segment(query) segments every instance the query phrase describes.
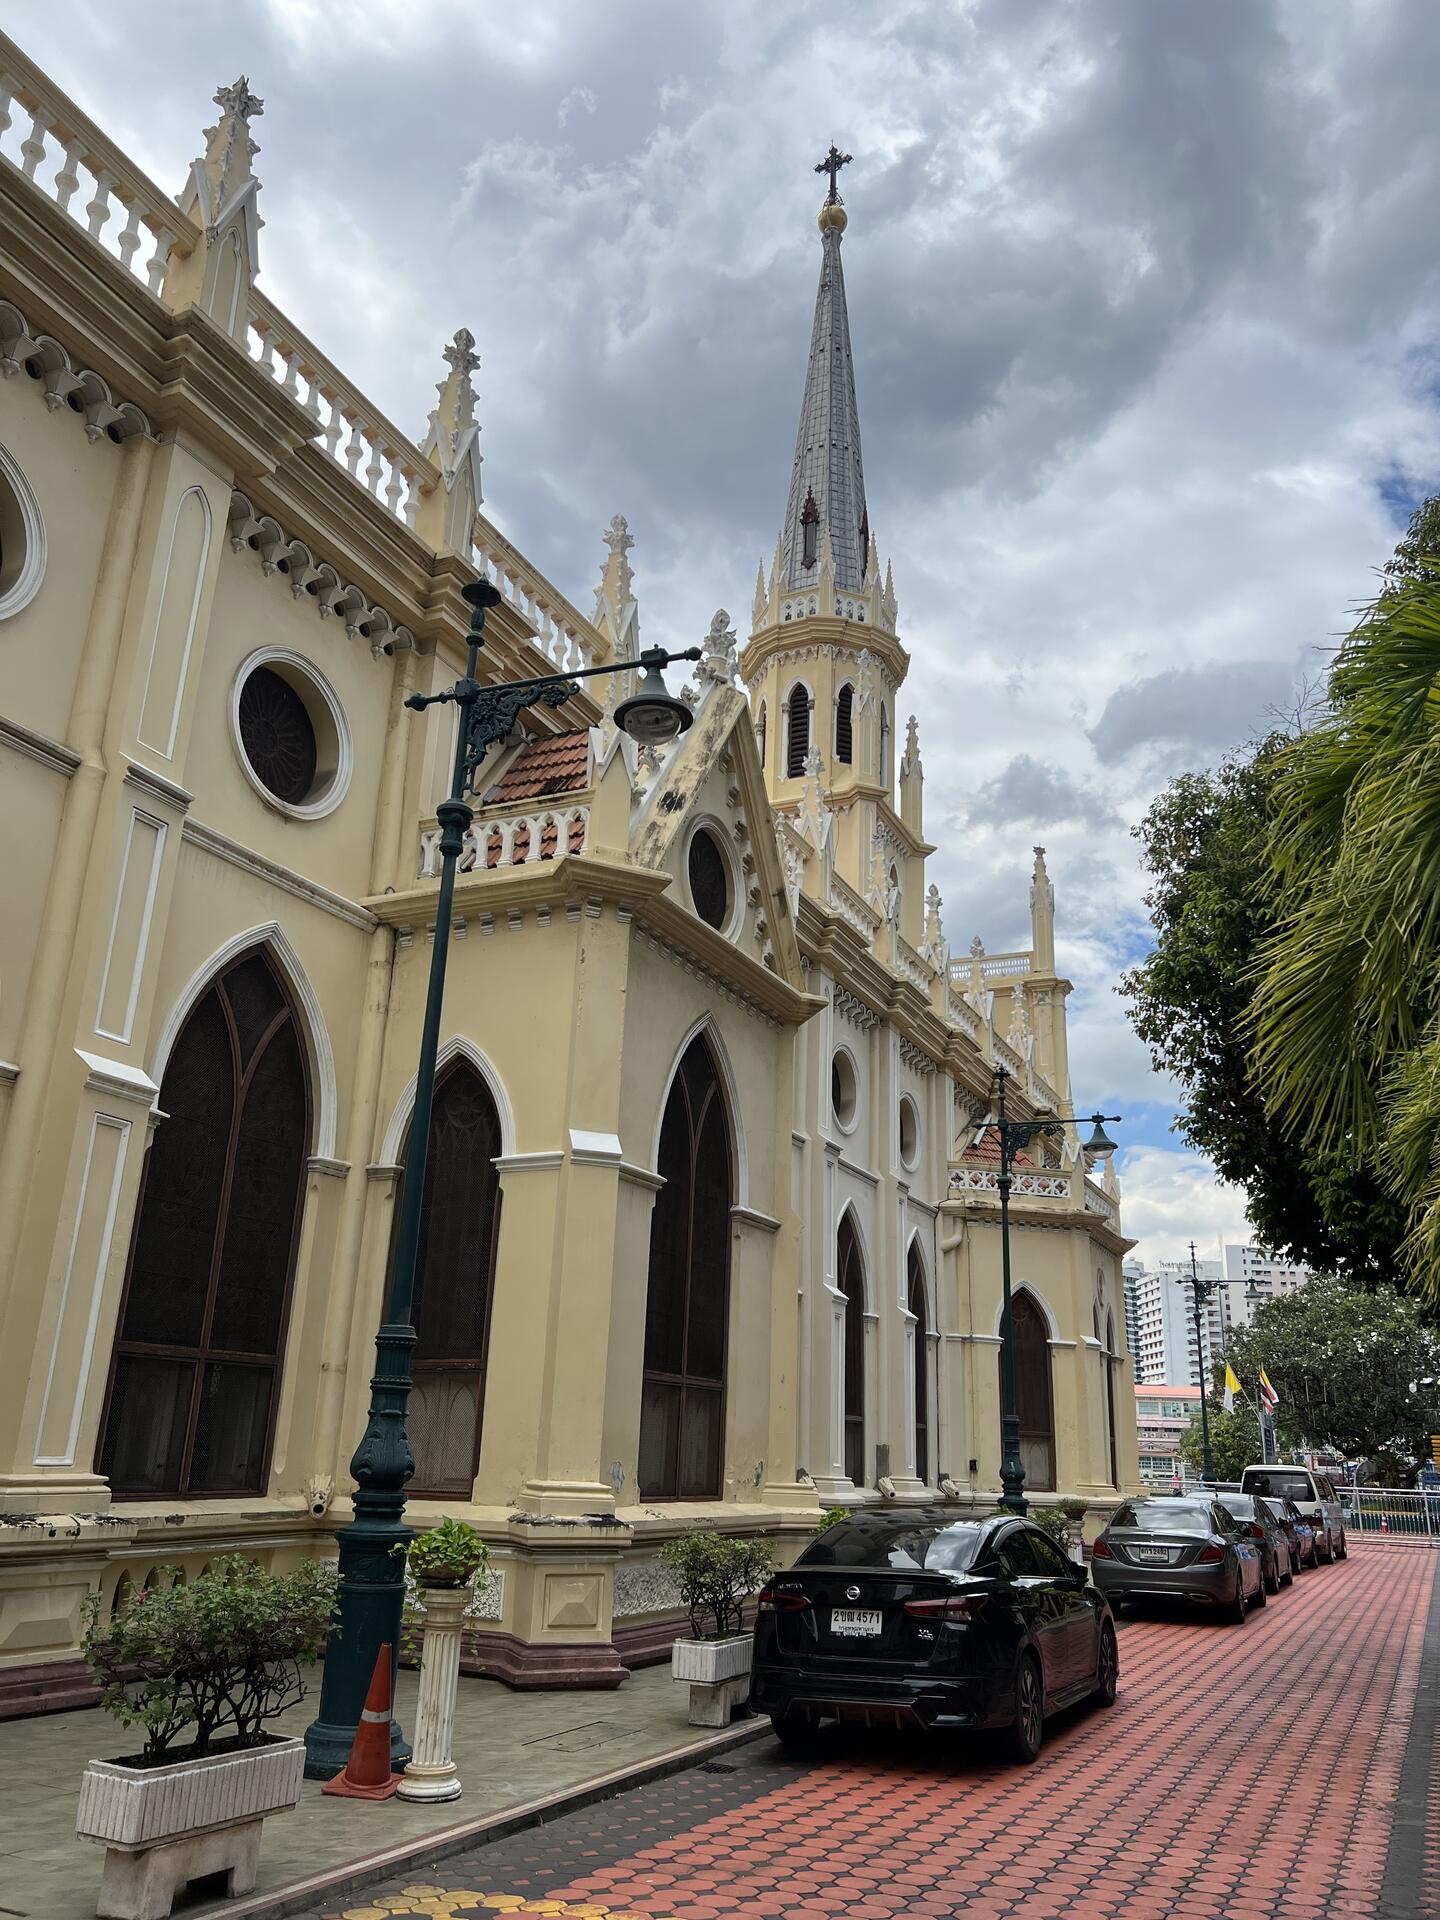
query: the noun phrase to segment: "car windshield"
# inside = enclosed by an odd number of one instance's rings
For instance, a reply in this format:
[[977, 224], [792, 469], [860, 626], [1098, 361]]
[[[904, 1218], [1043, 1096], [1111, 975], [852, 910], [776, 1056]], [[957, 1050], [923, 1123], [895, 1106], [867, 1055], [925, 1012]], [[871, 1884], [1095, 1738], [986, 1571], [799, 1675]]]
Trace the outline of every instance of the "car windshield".
[[1282, 1520], [1288, 1518], [1284, 1502], [1274, 1498], [1261, 1498], [1258, 1504], [1265, 1509], [1277, 1520]]
[[1252, 1472], [1248, 1469], [1243, 1480], [1247, 1491], [1297, 1501], [1309, 1501], [1314, 1499], [1308, 1474], [1301, 1471], [1287, 1471], [1278, 1467]]
[[1228, 1493], [1221, 1493], [1216, 1496], [1219, 1504], [1235, 1517], [1248, 1520], [1259, 1516], [1259, 1509], [1263, 1503], [1249, 1495]]
[[1169, 1532], [1209, 1532], [1213, 1529], [1209, 1509], [1199, 1504], [1175, 1499], [1154, 1499], [1126, 1503], [1117, 1510], [1110, 1523], [1110, 1527]]
[[829, 1527], [805, 1549], [795, 1564], [799, 1567], [836, 1567], [961, 1572], [972, 1567], [988, 1528], [980, 1522], [952, 1522], [888, 1527], [842, 1522]]

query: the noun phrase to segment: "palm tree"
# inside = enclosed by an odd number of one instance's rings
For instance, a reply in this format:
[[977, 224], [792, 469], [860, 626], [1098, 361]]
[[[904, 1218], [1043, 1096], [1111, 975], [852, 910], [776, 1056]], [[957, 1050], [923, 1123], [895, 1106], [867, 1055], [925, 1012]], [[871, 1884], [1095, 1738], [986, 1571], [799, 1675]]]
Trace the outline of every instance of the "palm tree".
[[1373, 1165], [1407, 1211], [1409, 1284], [1433, 1302], [1440, 1302], [1440, 561], [1395, 575], [1339, 652], [1331, 671], [1325, 715], [1288, 747], [1274, 792], [1274, 813], [1268, 851], [1279, 929], [1262, 945], [1250, 1018], [1254, 1064], [1268, 1109], [1293, 1138]]

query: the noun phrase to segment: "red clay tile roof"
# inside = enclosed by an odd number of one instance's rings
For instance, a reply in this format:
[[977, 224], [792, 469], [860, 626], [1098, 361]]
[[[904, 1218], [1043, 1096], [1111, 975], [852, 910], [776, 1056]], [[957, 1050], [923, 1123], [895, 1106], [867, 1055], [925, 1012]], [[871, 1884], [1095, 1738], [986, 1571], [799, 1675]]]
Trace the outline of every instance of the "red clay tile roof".
[[506, 804], [580, 790], [586, 786], [588, 775], [588, 729], [578, 729], [534, 739], [524, 746], [490, 797], [491, 803]]
[[[998, 1130], [990, 1125], [978, 1140], [970, 1145], [960, 1157], [960, 1163], [971, 1165], [999, 1166], [1001, 1157]], [[1033, 1158], [1022, 1150], [1014, 1154], [1012, 1163], [1015, 1167], [1034, 1168], [1036, 1164]]]

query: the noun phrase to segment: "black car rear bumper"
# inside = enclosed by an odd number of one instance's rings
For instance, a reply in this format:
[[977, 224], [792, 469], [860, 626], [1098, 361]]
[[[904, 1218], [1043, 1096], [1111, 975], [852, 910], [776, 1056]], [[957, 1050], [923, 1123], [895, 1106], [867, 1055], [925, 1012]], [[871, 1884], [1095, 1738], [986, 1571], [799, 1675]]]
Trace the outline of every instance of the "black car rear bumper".
[[831, 1673], [817, 1673], [789, 1667], [757, 1668], [752, 1672], [750, 1707], [778, 1717], [831, 1718], [873, 1725], [945, 1726], [979, 1728], [1001, 1724], [1009, 1718], [1010, 1700], [1000, 1701], [991, 1682], [975, 1677], [866, 1679]]

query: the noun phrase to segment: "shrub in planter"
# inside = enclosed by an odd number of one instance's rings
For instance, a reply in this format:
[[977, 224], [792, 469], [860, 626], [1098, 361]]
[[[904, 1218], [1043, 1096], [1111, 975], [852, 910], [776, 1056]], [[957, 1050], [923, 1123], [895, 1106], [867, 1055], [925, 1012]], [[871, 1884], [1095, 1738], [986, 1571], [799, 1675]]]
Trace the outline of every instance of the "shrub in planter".
[[1031, 1505], [1026, 1517], [1050, 1537], [1061, 1550], [1068, 1553], [1071, 1541], [1071, 1525], [1064, 1508], [1060, 1506], [1041, 1506]]
[[435, 1526], [414, 1536], [406, 1546], [398, 1546], [392, 1551], [405, 1554], [407, 1570], [420, 1586], [455, 1586], [467, 1584], [488, 1563], [489, 1549], [474, 1526], [447, 1517]]
[[307, 1560], [288, 1573], [274, 1576], [239, 1554], [227, 1556], [188, 1584], [140, 1589], [123, 1612], [102, 1621], [100, 1595], [88, 1596], [83, 1652], [100, 1685], [100, 1705], [123, 1726], [144, 1728], [143, 1750], [118, 1764], [147, 1768], [265, 1744], [264, 1723], [303, 1698], [302, 1668], [321, 1653], [335, 1603], [337, 1577], [334, 1567]]
[[735, 1539], [712, 1531], [692, 1531], [663, 1544], [657, 1555], [662, 1565], [676, 1578], [695, 1640], [720, 1639], [740, 1634], [743, 1630], [744, 1600], [762, 1585], [773, 1567], [773, 1552], [767, 1542]]
[[825, 1511], [820, 1517], [816, 1527], [817, 1535], [825, 1532], [835, 1525], [847, 1520], [851, 1517], [849, 1509], [844, 1507], [835, 1507]]

